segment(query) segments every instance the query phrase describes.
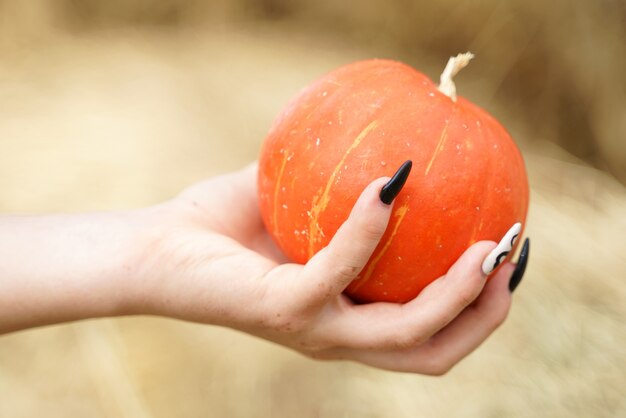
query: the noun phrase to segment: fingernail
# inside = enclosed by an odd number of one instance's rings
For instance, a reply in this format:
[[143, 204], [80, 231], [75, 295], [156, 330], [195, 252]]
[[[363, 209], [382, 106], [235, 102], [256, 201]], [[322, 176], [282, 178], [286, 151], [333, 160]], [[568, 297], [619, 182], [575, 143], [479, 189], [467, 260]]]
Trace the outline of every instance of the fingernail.
[[529, 256], [529, 238], [526, 238], [522, 247], [517, 265], [513, 273], [509, 282], [509, 289], [512, 293], [517, 287], [521, 281], [525, 272]]
[[388, 205], [392, 203], [403, 187], [407, 179], [412, 167], [412, 161], [410, 160], [405, 161], [393, 176], [382, 188], [379, 195], [381, 201]]
[[514, 245], [516, 240], [518, 237], [521, 230], [521, 223], [515, 223], [504, 236], [495, 249], [491, 251], [482, 264], [482, 270], [485, 275], [490, 274], [506, 257], [510, 252]]

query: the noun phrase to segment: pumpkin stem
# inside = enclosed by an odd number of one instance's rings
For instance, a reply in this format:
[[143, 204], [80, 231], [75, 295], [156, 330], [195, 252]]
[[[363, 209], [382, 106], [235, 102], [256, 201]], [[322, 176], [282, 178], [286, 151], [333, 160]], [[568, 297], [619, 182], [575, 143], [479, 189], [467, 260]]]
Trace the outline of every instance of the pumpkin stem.
[[456, 57], [450, 57], [446, 66], [440, 77], [440, 83], [438, 87], [439, 91], [451, 98], [454, 103], [457, 99], [456, 91], [456, 87], [453, 81], [453, 77], [462, 69], [465, 67], [474, 56], [471, 52], [459, 53]]

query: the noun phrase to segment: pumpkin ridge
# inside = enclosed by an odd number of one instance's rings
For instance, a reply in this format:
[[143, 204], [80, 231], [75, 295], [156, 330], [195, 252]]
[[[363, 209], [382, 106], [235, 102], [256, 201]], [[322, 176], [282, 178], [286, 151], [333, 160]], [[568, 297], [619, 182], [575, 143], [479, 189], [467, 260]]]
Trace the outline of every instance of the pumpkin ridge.
[[314, 248], [313, 248], [316, 241], [321, 230], [318, 223], [319, 216], [326, 208], [330, 200], [329, 196], [330, 190], [335, 179], [342, 166], [344, 165], [345, 161], [352, 151], [359, 146], [363, 139], [373, 130], [378, 126], [378, 121], [376, 118], [366, 126], [357, 136], [348, 148], [331, 174], [321, 194], [313, 198], [313, 204], [310, 211], [311, 215], [309, 226], [309, 242], [308, 251], [309, 257], [313, 257]]
[[275, 235], [279, 237], [280, 233], [277, 224], [278, 206], [277, 202], [282, 180], [287, 162], [289, 159], [289, 150], [285, 149], [284, 151], [283, 160], [277, 177], [276, 182], [273, 199], [273, 204], [272, 225]]
[[442, 149], [443, 145], [447, 139], [447, 135], [449, 126], [456, 109], [456, 106], [454, 106], [451, 111], [449, 116], [447, 119], [441, 134], [434, 152], [429, 162], [425, 171], [424, 176], [427, 176], [431, 168], [434, 161]]

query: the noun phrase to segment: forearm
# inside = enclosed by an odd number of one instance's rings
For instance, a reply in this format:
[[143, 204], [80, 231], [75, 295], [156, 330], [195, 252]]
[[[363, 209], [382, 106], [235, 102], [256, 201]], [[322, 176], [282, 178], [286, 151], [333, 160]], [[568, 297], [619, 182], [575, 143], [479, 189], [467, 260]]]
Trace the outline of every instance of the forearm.
[[26, 328], [81, 319], [130, 313], [136, 300], [136, 266], [139, 231], [144, 223], [139, 212], [121, 212], [42, 216], [10, 216], [0, 217], [0, 334]]

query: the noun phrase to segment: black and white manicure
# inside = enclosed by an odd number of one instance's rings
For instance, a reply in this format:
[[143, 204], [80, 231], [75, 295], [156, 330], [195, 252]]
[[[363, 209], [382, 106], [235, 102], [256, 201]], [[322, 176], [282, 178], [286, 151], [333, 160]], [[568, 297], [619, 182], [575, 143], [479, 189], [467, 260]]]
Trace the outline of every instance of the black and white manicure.
[[489, 274], [505, 259], [512, 249], [521, 231], [521, 223], [518, 222], [512, 226], [502, 239], [495, 249], [491, 251], [482, 264], [482, 270], [485, 275]]

